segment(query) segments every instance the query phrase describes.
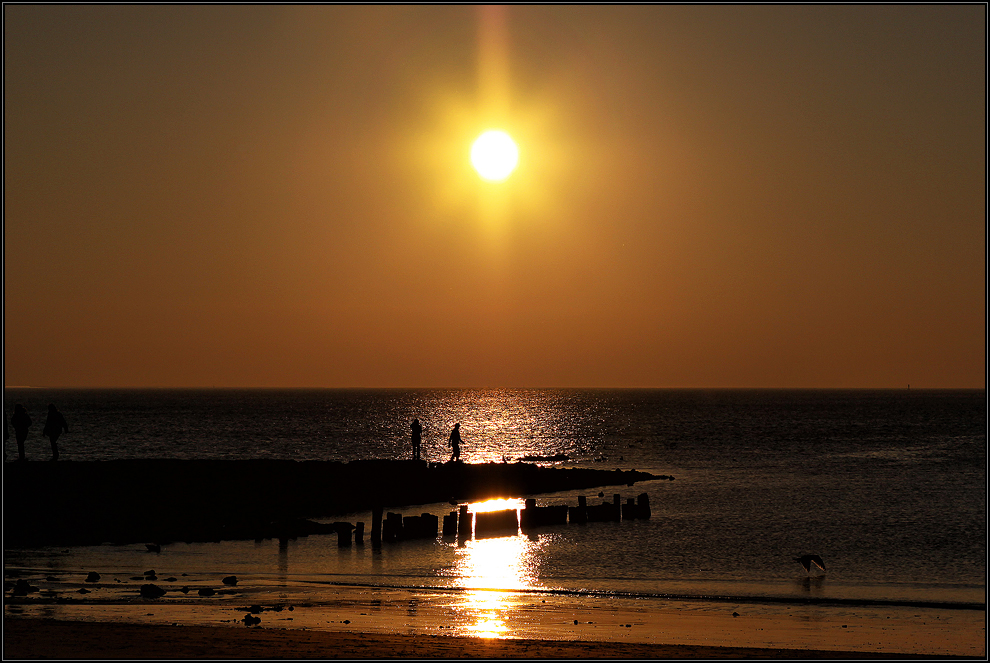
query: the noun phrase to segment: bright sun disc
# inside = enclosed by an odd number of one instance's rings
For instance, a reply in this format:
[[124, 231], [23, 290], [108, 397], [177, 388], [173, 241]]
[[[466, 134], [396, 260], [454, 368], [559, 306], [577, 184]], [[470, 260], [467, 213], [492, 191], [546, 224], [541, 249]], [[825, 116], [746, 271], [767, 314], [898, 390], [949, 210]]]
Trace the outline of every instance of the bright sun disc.
[[474, 143], [471, 150], [471, 163], [482, 178], [492, 181], [501, 181], [509, 176], [518, 163], [518, 148], [509, 135], [502, 131], [490, 130], [483, 133]]

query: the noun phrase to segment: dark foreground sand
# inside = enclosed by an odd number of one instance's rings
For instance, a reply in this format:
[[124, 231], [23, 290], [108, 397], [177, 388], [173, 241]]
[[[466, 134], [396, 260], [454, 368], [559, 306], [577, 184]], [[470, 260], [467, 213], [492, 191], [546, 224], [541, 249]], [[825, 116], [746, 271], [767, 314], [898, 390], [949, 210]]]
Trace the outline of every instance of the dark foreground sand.
[[[3, 659], [116, 659], [275, 658], [303, 659], [312, 658], [608, 658], [638, 659], [661, 658], [737, 659], [745, 658], [810, 659], [836, 659], [891, 658], [890, 654], [865, 652], [815, 651], [810, 650], [591, 642], [491, 639], [426, 635], [394, 635], [253, 628], [145, 625], [18, 618], [4, 618]], [[946, 658], [920, 655], [896, 655], [898, 659]]]

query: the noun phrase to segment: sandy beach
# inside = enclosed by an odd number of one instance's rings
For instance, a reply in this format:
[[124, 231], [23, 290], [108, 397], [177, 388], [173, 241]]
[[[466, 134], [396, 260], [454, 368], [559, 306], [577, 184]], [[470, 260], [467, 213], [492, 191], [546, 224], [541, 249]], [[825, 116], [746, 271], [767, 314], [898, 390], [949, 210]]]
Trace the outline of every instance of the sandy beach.
[[772, 648], [715, 647], [707, 646], [482, 638], [397, 634], [393, 635], [282, 629], [124, 624], [15, 618], [4, 620], [4, 658], [8, 660], [45, 658], [83, 659], [296, 658], [616, 658], [628, 659], [671, 658], [709, 659], [776, 658], [782, 659], [943, 658], [934, 656]]
[[[4, 623], [4, 658], [352, 658], [800, 658], [858, 658], [985, 657], [985, 612], [980, 610], [943, 610], [927, 608], [834, 608], [683, 601], [650, 601], [613, 597], [540, 597], [534, 594], [483, 591], [453, 592], [393, 588], [337, 587], [324, 589], [321, 601], [304, 600], [306, 593], [241, 593], [239, 587], [211, 599], [127, 600], [59, 602], [7, 598]], [[244, 618], [261, 622], [247, 626]]]

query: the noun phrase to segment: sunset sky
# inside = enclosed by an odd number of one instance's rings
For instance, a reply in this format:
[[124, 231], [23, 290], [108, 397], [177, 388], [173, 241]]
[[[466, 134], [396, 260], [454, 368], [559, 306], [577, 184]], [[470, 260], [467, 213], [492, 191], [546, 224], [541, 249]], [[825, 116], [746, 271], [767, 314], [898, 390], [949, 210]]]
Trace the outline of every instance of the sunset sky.
[[[626, 7], [4, 6], [4, 384], [9, 386], [234, 387], [984, 387], [986, 364], [986, 6], [633, 6]], [[471, 144], [482, 130], [504, 129], [518, 144], [519, 166], [504, 182], [485, 182], [470, 165]]]

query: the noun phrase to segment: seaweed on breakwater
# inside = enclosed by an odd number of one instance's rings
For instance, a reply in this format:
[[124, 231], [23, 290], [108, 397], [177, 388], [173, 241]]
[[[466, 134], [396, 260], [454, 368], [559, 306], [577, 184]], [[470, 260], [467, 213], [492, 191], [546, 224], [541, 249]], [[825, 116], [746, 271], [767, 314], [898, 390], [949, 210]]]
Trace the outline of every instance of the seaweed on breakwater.
[[352, 462], [259, 460], [168, 460], [162, 459], [43, 463], [7, 463], [4, 474], [4, 531], [6, 545], [56, 545], [280, 538], [335, 532], [334, 527], [307, 520], [381, 506], [397, 507], [457, 500], [484, 500], [611, 485], [631, 485], [639, 481], [670, 478], [636, 471], [548, 468], [525, 463], [510, 463], [428, 465], [422, 461], [361, 460]]

